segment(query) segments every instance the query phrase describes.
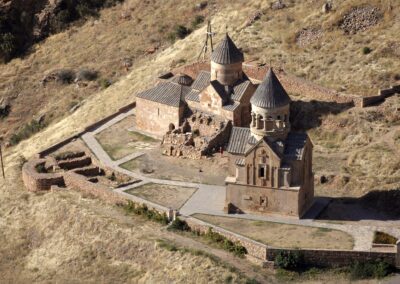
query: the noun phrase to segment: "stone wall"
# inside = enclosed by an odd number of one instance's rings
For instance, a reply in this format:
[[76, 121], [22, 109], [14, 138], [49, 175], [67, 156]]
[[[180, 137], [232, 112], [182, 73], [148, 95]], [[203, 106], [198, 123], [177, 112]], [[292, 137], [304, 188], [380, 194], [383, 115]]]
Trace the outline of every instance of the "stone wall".
[[262, 262], [274, 262], [275, 258], [280, 251], [284, 251], [291, 252], [300, 251], [304, 258], [305, 263], [309, 265], [327, 267], [334, 267], [347, 266], [357, 261], [363, 262], [371, 260], [381, 259], [386, 261], [393, 266], [400, 267], [400, 242], [397, 244], [398, 252], [378, 252], [364, 251], [336, 250], [298, 249], [273, 248], [243, 236], [213, 225], [192, 217], [180, 217], [187, 222], [192, 231], [197, 231], [201, 233], [206, 233], [210, 228], [214, 231], [224, 236], [234, 242], [238, 242], [247, 249], [248, 255]]
[[[328, 250], [316, 250], [306, 249], [302, 250], [288, 249], [283, 249], [285, 251], [290, 252], [301, 252], [304, 258], [304, 262], [309, 265], [327, 267], [343, 266], [347, 266], [357, 261], [362, 262], [379, 259], [384, 260], [390, 264], [396, 267], [396, 253], [390, 252], [378, 252], [362, 251]], [[267, 261], [273, 261], [277, 255], [282, 249], [273, 248], [268, 248], [267, 253]]]
[[64, 184], [64, 179], [62, 173], [38, 173], [35, 167], [41, 164], [45, 165], [46, 159], [35, 159], [29, 161], [23, 165], [22, 170], [22, 178], [25, 185], [28, 190], [35, 192], [39, 191], [50, 190], [52, 185], [63, 186]]
[[127, 199], [123, 198], [119, 194], [112, 191], [111, 189], [104, 185], [90, 182], [85, 177], [74, 172], [65, 172], [64, 175], [65, 185], [70, 188], [77, 190], [86, 194], [92, 195], [102, 200], [107, 203], [114, 204], [123, 204], [127, 203]]
[[185, 106], [181, 106], [180, 108], [159, 103], [139, 98], [137, 98], [137, 108], [141, 110], [136, 113], [136, 126], [140, 131], [151, 133], [160, 137], [162, 137], [169, 129], [170, 122], [174, 125], [175, 128], [179, 127], [183, 115], [184, 107]]
[[91, 157], [87, 156], [83, 156], [83, 157], [76, 158], [74, 159], [62, 160], [58, 161], [58, 165], [61, 169], [68, 170], [85, 167], [91, 165], [92, 161]]
[[392, 96], [397, 93], [400, 93], [400, 85], [395, 85], [397, 86], [392, 86], [391, 88], [379, 90], [378, 95], [374, 96], [365, 97], [359, 98], [356, 102], [356, 106], [359, 107], [364, 107], [380, 102], [389, 97]]

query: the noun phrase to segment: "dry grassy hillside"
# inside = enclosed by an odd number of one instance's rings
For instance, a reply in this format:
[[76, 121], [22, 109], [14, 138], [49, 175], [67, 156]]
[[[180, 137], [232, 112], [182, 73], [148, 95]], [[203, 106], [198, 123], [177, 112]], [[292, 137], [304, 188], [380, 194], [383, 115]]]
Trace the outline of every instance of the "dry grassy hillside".
[[[73, 192], [34, 195], [25, 191], [20, 180], [20, 157], [28, 158], [41, 149], [52, 144], [113, 112], [134, 99], [133, 94], [153, 84], [158, 73], [169, 69], [173, 62], [190, 62], [196, 59], [204, 37], [205, 27], [196, 30], [186, 38], [168, 47], [165, 33], [156, 20], [165, 20], [169, 28], [177, 22], [190, 24], [194, 1], [182, 1], [180, 5], [173, 1], [130, 1], [125, 4], [103, 11], [100, 18], [51, 37], [35, 47], [31, 54], [0, 67], [1, 96], [11, 96], [12, 108], [9, 117], [0, 121], [2, 133], [25, 124], [35, 115], [45, 112], [51, 124], [39, 133], [6, 150], [5, 157], [7, 181], [0, 184], [0, 217], [0, 275], [8, 282], [25, 282], [29, 279], [35, 279], [39, 282], [68, 282], [73, 274], [74, 281], [112, 282], [118, 279], [124, 282], [186, 282], [194, 280], [199, 283], [222, 282], [230, 274], [235, 280], [239, 275], [211, 262], [207, 257], [168, 251], [155, 247], [155, 241], [162, 232], [158, 226], [138, 220], [127, 221], [122, 213], [95, 200], [86, 199]], [[339, 88], [345, 86], [348, 92], [368, 92], [376, 87], [390, 84], [399, 71], [398, 40], [394, 35], [399, 29], [399, 2], [391, 1], [392, 10], [388, 11], [388, 1], [363, 1], [379, 8], [383, 16], [376, 25], [354, 35], [347, 35], [335, 24], [351, 6], [361, 4], [360, 0], [335, 1], [334, 10], [326, 15], [321, 12], [323, 1], [287, 1], [288, 7], [281, 10], [270, 10], [268, 1], [216, 1], [216, 8], [213, 13], [213, 23], [219, 40], [226, 27], [239, 46], [243, 47], [247, 58], [255, 58], [268, 63], [271, 59], [275, 65], [282, 65], [287, 71], [303, 76], [330, 87]], [[331, 153], [357, 144], [341, 144], [335, 149], [325, 143], [356, 143], [359, 139], [365, 146], [363, 134], [382, 135], [378, 130], [382, 125], [389, 133], [394, 123], [385, 117], [367, 123], [365, 128], [359, 130], [360, 136], [353, 140], [348, 137], [337, 138], [342, 128], [338, 125], [333, 133], [332, 123], [344, 123], [347, 133], [352, 133], [362, 115], [369, 119], [371, 109], [358, 112], [347, 110], [338, 115], [321, 114], [319, 123], [309, 132], [316, 145], [316, 153]], [[78, 69], [84, 67], [100, 70], [100, 78], [116, 81], [104, 91], [96, 81], [76, 90], [75, 85], [48, 84], [45, 88], [39, 85], [46, 71], [62, 68]], [[294, 44], [293, 37], [300, 29], [319, 25], [323, 31], [322, 36], [312, 44], [301, 47]], [[363, 179], [363, 172], [371, 173], [368, 162], [370, 152], [349, 153], [349, 165], [360, 165], [359, 181]], [[133, 64], [128, 75], [120, 63], [123, 57], [133, 57]], [[154, 55], [144, 56], [143, 51], [160, 41], [162, 47]], [[250, 26], [244, 27], [245, 21], [258, 10], [264, 14]], [[120, 19], [121, 12], [132, 4], [131, 19]], [[81, 106], [72, 113], [68, 112], [73, 101], [82, 101]], [[398, 176], [398, 170], [389, 173], [380, 172], [385, 182], [387, 174]], [[393, 145], [399, 145], [399, 132], [393, 135]], [[373, 51], [367, 55], [361, 52], [368, 45]], [[388, 188], [395, 188], [399, 182], [396, 178]], [[330, 187], [318, 189], [323, 193], [330, 192]], [[387, 159], [395, 159], [394, 151]], [[335, 195], [346, 195], [343, 190]], [[394, 110], [389, 104], [387, 110]]]

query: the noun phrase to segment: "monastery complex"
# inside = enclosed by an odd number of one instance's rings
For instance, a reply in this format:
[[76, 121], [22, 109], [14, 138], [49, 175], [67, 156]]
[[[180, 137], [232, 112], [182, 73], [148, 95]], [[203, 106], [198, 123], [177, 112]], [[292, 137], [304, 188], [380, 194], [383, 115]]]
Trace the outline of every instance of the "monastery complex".
[[312, 165], [312, 144], [306, 133], [292, 132], [290, 126], [290, 98], [271, 68], [260, 85], [254, 84], [241, 69], [245, 57], [227, 34], [222, 41], [211, 54], [211, 72], [203, 71], [193, 80], [189, 75], [181, 74], [164, 78], [154, 87], [137, 95], [136, 126], [140, 130], [163, 138], [161, 147], [165, 155], [198, 159], [225, 148], [229, 156], [229, 175], [226, 179], [226, 195], [225, 210], [229, 213], [243, 213], [250, 212], [264, 214], [280, 214], [298, 217], [303, 216], [313, 203], [314, 191]]

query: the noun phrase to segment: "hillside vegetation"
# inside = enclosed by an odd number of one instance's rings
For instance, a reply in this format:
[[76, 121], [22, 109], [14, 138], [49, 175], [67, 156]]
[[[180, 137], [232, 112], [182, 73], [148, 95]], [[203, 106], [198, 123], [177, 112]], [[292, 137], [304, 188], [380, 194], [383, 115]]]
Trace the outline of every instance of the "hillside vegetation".
[[[5, 158], [7, 180], [0, 185], [0, 240], [2, 244], [0, 254], [0, 282], [25, 282], [29, 279], [35, 279], [39, 282], [67, 282], [73, 276], [78, 280], [111, 282], [121, 278], [123, 283], [128, 281], [220, 283], [230, 276], [234, 279], [242, 279], [238, 275], [202, 256], [166, 251], [156, 247], [156, 240], [162, 231], [157, 225], [144, 223], [140, 220], [127, 221], [122, 213], [97, 201], [84, 198], [73, 192], [53, 193], [37, 195], [26, 192], [20, 179], [20, 163], [40, 150], [82, 129], [134, 100], [134, 94], [152, 85], [156, 80], [156, 75], [172, 66], [196, 61], [204, 39], [205, 26], [200, 24], [199, 28], [192, 28], [194, 15], [205, 15], [208, 10], [194, 10], [195, 1], [146, 1], [130, 0], [111, 8], [102, 10], [98, 18], [92, 18], [80, 26], [74, 26], [35, 45], [29, 53], [0, 66], [0, 97], [6, 99], [11, 106], [9, 113], [0, 119], [0, 132], [9, 138], [33, 119], [45, 114], [44, 125], [39, 132], [6, 149]], [[398, 57], [399, 40], [395, 32], [399, 30], [400, 3], [396, 1], [360, 0], [334, 1], [333, 11], [322, 13], [323, 1], [285, 1], [286, 7], [279, 10], [271, 10], [269, 1], [221, 1], [209, 4], [217, 43], [227, 29], [237, 44], [243, 48], [246, 58], [283, 67], [286, 71], [312, 80], [323, 85], [351, 93], [375, 93], [378, 87], [387, 86], [396, 80], [400, 69]], [[345, 157], [335, 157], [351, 169], [334, 167], [329, 173], [325, 165], [317, 169], [317, 174], [325, 175], [357, 170], [358, 181], [364, 180], [361, 193], [356, 178], [343, 187], [329, 183], [317, 188], [317, 194], [358, 196], [372, 189], [397, 189], [399, 184], [394, 145], [399, 145], [399, 129], [394, 133], [392, 129], [399, 120], [393, 120], [398, 97], [384, 105], [364, 110], [340, 109], [338, 116], [330, 112], [310, 113], [318, 117], [316, 124], [304, 128], [310, 130], [317, 154], [326, 158], [342, 150], [348, 151]], [[376, 7], [381, 15], [375, 24], [355, 33], [346, 33], [349, 24], [341, 25], [341, 19], [356, 6], [368, 5]], [[81, 85], [52, 81], [43, 85], [41, 80], [55, 70], [66, 69], [78, 72], [84, 68], [98, 72], [98, 78]], [[169, 35], [178, 23], [191, 28], [193, 32], [181, 40]], [[379, 170], [383, 185], [369, 186], [369, 179], [375, 176], [373, 169], [383, 165], [389, 167], [391, 171]], [[309, 27], [318, 27], [323, 32], [312, 33], [298, 42], [297, 33]], [[261, 12], [260, 18], [249, 25], [249, 19], [257, 12]], [[121, 63], [125, 57], [132, 59], [129, 70]], [[372, 147], [379, 152], [367, 151], [357, 152], [356, 146], [362, 151]], [[372, 50], [365, 55], [364, 47], [368, 47]], [[387, 134], [388, 141], [378, 137]], [[316, 157], [316, 166], [323, 164]], [[383, 146], [385, 156], [379, 155]], [[346, 137], [340, 134], [344, 128]]]

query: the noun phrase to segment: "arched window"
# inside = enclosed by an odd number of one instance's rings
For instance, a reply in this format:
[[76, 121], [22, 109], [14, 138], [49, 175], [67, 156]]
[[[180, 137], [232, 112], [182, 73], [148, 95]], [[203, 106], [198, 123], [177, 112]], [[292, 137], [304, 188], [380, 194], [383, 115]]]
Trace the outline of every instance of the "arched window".
[[279, 114], [277, 117], [277, 120], [280, 120], [281, 118], [281, 116]]

